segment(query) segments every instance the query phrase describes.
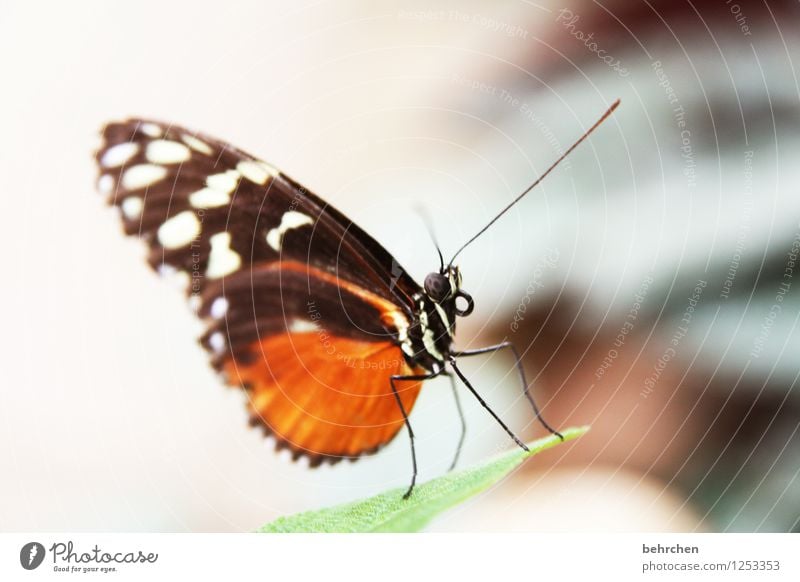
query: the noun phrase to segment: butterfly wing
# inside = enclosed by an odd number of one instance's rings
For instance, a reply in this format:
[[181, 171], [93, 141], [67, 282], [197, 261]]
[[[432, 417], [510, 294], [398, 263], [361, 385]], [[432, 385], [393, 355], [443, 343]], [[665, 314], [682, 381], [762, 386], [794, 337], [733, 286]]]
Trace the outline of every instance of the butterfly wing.
[[[96, 156], [100, 171], [98, 186], [121, 211], [125, 233], [139, 235], [149, 245], [149, 263], [158, 270], [175, 270], [188, 279], [187, 291], [209, 328], [200, 342], [211, 352], [213, 365], [224, 374], [229, 383], [247, 389], [252, 419], [276, 437], [278, 447], [289, 447], [295, 456], [308, 455], [313, 464], [375, 451], [395, 435], [404, 422], [388, 382], [391, 375], [421, 373], [407, 363], [401, 348], [413, 316], [413, 297], [420, 289], [386, 250], [344, 215], [270, 165], [216, 139], [172, 125], [146, 120], [131, 120], [107, 125], [103, 132], [104, 144]], [[421, 384], [408, 382], [400, 393], [407, 411], [413, 406]]]

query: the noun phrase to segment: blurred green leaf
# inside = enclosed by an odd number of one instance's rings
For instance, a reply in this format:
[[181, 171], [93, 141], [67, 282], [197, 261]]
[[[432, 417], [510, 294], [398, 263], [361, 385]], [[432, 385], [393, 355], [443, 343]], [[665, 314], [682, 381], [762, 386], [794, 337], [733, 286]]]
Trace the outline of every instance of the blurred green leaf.
[[[394, 489], [363, 500], [319, 510], [304, 512], [292, 516], [282, 517], [262, 527], [259, 531], [268, 533], [291, 532], [411, 532], [420, 530], [435, 516], [486, 489], [497, 482], [518, 466], [527, 458], [561, 443], [557, 436], [551, 435], [528, 444], [529, 452], [518, 449], [479, 466], [448, 474], [417, 486], [409, 500], [403, 500], [404, 488]], [[569, 428], [562, 432], [565, 441], [573, 440], [586, 433], [590, 427]]]

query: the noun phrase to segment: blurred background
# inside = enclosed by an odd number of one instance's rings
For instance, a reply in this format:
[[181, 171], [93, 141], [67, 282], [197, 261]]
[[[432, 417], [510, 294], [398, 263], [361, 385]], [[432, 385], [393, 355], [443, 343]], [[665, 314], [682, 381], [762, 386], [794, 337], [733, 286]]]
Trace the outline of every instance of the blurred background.
[[[800, 85], [794, 63], [800, 44], [800, 10], [796, 2], [738, 0], [551, 2], [428, 1], [406, 2], [95, 2], [76, 3], [5, 2], [0, 28], [3, 86], [0, 96], [0, 243], [3, 249], [0, 417], [0, 526], [1, 530], [248, 531], [280, 515], [349, 500], [406, 484], [411, 468], [404, 434], [374, 458], [312, 470], [275, 453], [246, 422], [243, 392], [222, 388], [195, 339], [202, 331], [181, 294], [147, 269], [143, 244], [123, 238], [118, 219], [95, 191], [93, 155], [103, 123], [128, 116], [154, 116], [216, 135], [273, 163], [346, 213], [386, 246], [419, 281], [439, 263], [415, 207], [427, 208], [446, 254], [451, 253], [562, 153], [617, 97], [623, 101], [617, 112], [537, 189], [459, 258], [466, 289], [476, 298], [475, 314], [459, 323], [458, 345], [466, 349], [509, 338], [519, 347], [547, 419], [558, 426], [591, 424], [588, 436], [534, 458], [496, 488], [434, 521], [431, 531], [800, 531], [800, 194]], [[422, 480], [443, 474], [451, 460], [460, 427], [446, 379], [428, 384], [413, 413]], [[462, 363], [470, 378], [498, 413], [527, 439], [543, 435], [520, 391], [509, 355], [499, 355]], [[465, 394], [468, 432], [461, 465], [476, 463], [513, 446], [501, 429]]]

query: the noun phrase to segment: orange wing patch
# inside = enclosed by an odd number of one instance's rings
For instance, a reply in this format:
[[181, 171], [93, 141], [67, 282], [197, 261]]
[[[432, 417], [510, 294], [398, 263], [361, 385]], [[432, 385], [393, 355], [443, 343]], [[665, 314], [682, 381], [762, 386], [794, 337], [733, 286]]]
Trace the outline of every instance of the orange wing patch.
[[[295, 459], [306, 454], [314, 467], [324, 461], [336, 462], [343, 457], [353, 458], [375, 451], [390, 441], [404, 425], [402, 415], [391, 389], [390, 380], [391, 375], [423, 374], [425, 370], [409, 368], [399, 347], [390, 342], [367, 342], [333, 336], [321, 330], [298, 333], [288, 333], [267, 337], [252, 345], [253, 359], [238, 363], [231, 359], [223, 366], [231, 380], [237, 378], [248, 390], [253, 424], [260, 424], [277, 438], [277, 448], [290, 447]], [[395, 383], [406, 411], [410, 413], [419, 393], [422, 382], [402, 381]]]

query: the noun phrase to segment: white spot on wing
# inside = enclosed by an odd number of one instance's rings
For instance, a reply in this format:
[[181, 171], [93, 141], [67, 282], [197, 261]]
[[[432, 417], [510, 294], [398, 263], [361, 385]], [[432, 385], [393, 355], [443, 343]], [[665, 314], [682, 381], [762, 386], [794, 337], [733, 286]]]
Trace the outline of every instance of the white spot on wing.
[[319, 330], [316, 323], [309, 321], [301, 319], [296, 319], [291, 322], [287, 328], [289, 332], [295, 333], [299, 333], [314, 332]]
[[236, 170], [228, 170], [228, 171], [209, 176], [206, 180], [207, 187], [192, 193], [189, 197], [190, 204], [197, 208], [211, 208], [223, 206], [231, 202], [231, 193], [236, 187], [241, 176]]
[[266, 240], [270, 247], [277, 251], [281, 251], [282, 240], [287, 231], [296, 228], [313, 223], [311, 217], [296, 211], [288, 211], [282, 216], [280, 225], [276, 228], [271, 229], [266, 236]]
[[161, 127], [154, 123], [149, 122], [145, 122], [139, 126], [139, 130], [146, 135], [153, 138], [157, 138], [162, 136], [163, 132]]
[[211, 247], [206, 275], [210, 278], [220, 278], [233, 272], [239, 268], [241, 264], [241, 257], [230, 248], [231, 236], [229, 232], [224, 232], [213, 235], [209, 240]]
[[102, 156], [100, 162], [101, 166], [111, 168], [121, 166], [131, 159], [139, 151], [139, 146], [137, 143], [129, 142], [125, 142], [110, 147]]
[[169, 249], [173, 249], [183, 247], [188, 245], [201, 233], [201, 224], [193, 212], [186, 210], [174, 216], [162, 224], [158, 230], [158, 239], [162, 246]]
[[165, 263], [158, 264], [157, 270], [158, 274], [163, 277], [168, 277], [173, 275], [177, 273], [177, 269], [173, 266], [169, 264]]
[[223, 206], [230, 203], [230, 194], [211, 188], [207, 187], [193, 193], [189, 197], [189, 201], [192, 206], [196, 208], [211, 208]]
[[195, 137], [190, 135], [185, 134], [181, 136], [182, 140], [193, 149], [197, 151], [206, 155], [212, 155], [213, 151], [211, 147], [207, 144], [201, 140]]
[[224, 337], [221, 332], [215, 332], [208, 338], [209, 345], [215, 353], [220, 353], [225, 350], [226, 342]]
[[231, 193], [236, 187], [241, 176], [236, 170], [229, 170], [225, 172], [208, 176], [206, 180], [207, 186], [224, 193]]
[[167, 174], [167, 169], [162, 166], [147, 164], [139, 164], [129, 168], [123, 173], [121, 181], [122, 186], [126, 189], [133, 190], [146, 187], [163, 179]]
[[242, 161], [237, 164], [237, 171], [250, 181], [262, 185], [266, 184], [268, 179], [277, 175], [277, 170], [271, 166], [263, 162], [257, 161]]
[[99, 177], [98, 184], [97, 184], [99, 192], [103, 194], [109, 194], [113, 191], [114, 187], [114, 178], [110, 175], [106, 174]]
[[135, 196], [129, 196], [122, 201], [121, 205], [121, 209], [125, 217], [131, 220], [136, 219], [140, 217], [144, 206], [142, 198]]
[[213, 318], [217, 319], [221, 319], [226, 315], [229, 305], [227, 299], [223, 297], [217, 297], [213, 302], [210, 308], [210, 314]]
[[179, 163], [188, 160], [191, 156], [191, 150], [185, 145], [174, 141], [159, 139], [148, 144], [146, 150], [146, 156], [149, 161], [159, 164], [170, 164]]

